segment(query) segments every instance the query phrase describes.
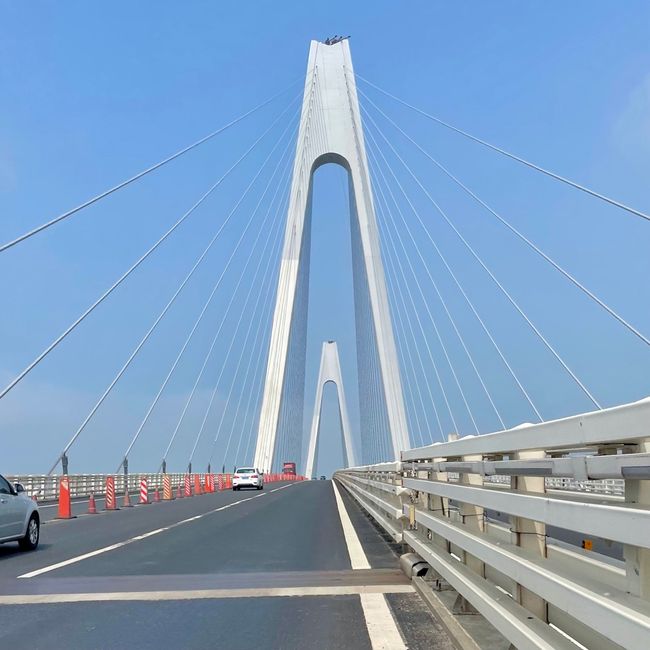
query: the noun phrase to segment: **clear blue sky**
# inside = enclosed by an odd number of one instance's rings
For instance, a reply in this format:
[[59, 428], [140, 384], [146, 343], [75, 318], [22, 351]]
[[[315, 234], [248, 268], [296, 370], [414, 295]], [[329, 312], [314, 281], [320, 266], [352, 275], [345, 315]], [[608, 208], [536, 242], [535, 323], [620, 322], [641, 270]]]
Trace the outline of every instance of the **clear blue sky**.
[[[0, 240], [4, 242], [198, 138], [304, 75], [309, 40], [349, 33], [356, 71], [396, 94], [456, 124], [641, 209], [650, 210], [650, 8], [646, 2], [550, 3], [493, 2], [251, 3], [182, 2], [0, 2]], [[262, 113], [152, 176], [0, 256], [2, 299], [0, 375], [4, 386], [208, 188], [289, 101], [290, 93]], [[45, 472], [158, 312], [263, 160], [279, 129], [217, 193], [110, 299], [0, 403], [0, 472]], [[497, 157], [375, 95], [371, 96], [424, 145], [488, 201], [645, 333], [650, 332], [648, 292], [650, 225]], [[384, 127], [450, 215], [601, 402], [607, 406], [650, 395], [649, 350], [605, 316], [458, 191], [407, 144]], [[154, 336], [71, 451], [71, 471], [113, 471], [254, 206], [249, 199]], [[321, 340], [338, 339], [354, 427], [358, 426], [348, 218], [341, 170], [327, 167], [318, 172], [315, 192], [306, 405], [310, 419]], [[526, 329], [411, 183], [415, 203], [547, 419], [591, 407]], [[133, 470], [155, 470], [237, 279], [235, 272], [229, 274], [132, 455]], [[428, 262], [509, 426], [533, 418], [432, 252], [423, 246]], [[237, 319], [230, 319], [169, 458], [171, 470], [184, 467]], [[418, 272], [482, 431], [499, 426], [421, 268]], [[327, 391], [321, 471], [329, 473], [341, 462], [334, 393]], [[206, 462], [235, 365], [229, 364], [195, 460], [200, 467]], [[429, 324], [428, 334], [463, 434], [473, 431]], [[226, 441], [220, 439], [214, 459], [220, 461]], [[430, 363], [424, 358], [427, 377], [435, 391]], [[445, 433], [452, 427], [443, 415]]]

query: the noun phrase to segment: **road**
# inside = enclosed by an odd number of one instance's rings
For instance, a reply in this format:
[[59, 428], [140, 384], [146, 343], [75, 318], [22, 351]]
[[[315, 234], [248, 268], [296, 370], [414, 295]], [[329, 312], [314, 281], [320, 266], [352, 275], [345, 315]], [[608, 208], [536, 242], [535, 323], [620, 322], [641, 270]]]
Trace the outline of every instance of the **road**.
[[220, 648], [224, 647], [293, 648], [453, 648], [452, 644], [398, 568], [396, 553], [341, 487], [338, 505], [332, 481], [269, 484], [264, 491], [224, 492], [43, 524], [41, 548], [33, 553], [20, 553], [15, 545], [0, 546], [0, 645], [15, 650], [48, 648]]

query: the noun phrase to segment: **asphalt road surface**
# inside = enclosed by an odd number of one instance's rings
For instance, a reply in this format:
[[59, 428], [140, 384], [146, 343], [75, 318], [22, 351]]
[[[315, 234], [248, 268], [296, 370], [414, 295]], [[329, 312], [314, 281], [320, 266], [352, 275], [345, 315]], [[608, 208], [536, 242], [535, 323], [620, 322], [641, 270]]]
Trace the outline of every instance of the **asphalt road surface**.
[[225, 492], [78, 517], [67, 521], [48, 521], [43, 525], [40, 550], [22, 554], [14, 543], [0, 546], [0, 647], [15, 650], [158, 648], [388, 648], [453, 648], [451, 642], [397, 567], [397, 553], [341, 487], [339, 507], [331, 480], [267, 485], [264, 491]]

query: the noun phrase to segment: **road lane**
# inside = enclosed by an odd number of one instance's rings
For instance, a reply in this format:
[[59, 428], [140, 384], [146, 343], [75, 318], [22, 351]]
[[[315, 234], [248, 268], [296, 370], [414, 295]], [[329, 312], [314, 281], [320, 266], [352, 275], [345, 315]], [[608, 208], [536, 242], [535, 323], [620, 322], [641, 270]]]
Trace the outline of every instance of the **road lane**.
[[[212, 509], [247, 498], [259, 493], [255, 491], [225, 491], [172, 501], [134, 507], [113, 512], [104, 511], [96, 515], [89, 515], [69, 520], [57, 520], [45, 523], [41, 529], [41, 544], [36, 552], [24, 553], [13, 543], [0, 545], [0, 579], [13, 577], [93, 551], [175, 523], [184, 519], [201, 514]], [[264, 494], [285, 484], [275, 483], [265, 486]]]
[[256, 498], [263, 493], [238, 492], [238, 499], [256, 497], [233, 507], [212, 514], [183, 526], [165, 531], [150, 540], [144, 540], [76, 564], [64, 567], [51, 573], [52, 577], [232, 573], [287, 571], [317, 571], [351, 569], [330, 483], [306, 482], [273, 492], [267, 489], [262, 497]]
[[359, 597], [355, 595], [332, 597], [268, 598], [154, 602], [62, 604], [0, 607], [0, 640], [3, 646], [15, 650], [51, 650], [55, 648], [72, 648], [84, 650], [136, 648], [142, 650], [169, 648], [222, 648], [297, 649], [330, 650], [334, 648], [352, 648], [360, 650], [370, 650], [371, 646], [365, 627], [360, 623], [363, 619]]
[[[0, 551], [0, 646], [15, 650], [64, 647], [105, 649], [178, 647], [195, 648], [253, 645], [266, 648], [387, 648], [451, 648], [409, 582], [398, 569], [396, 553], [343, 489], [340, 498], [367, 556], [368, 569], [353, 570], [332, 485], [330, 480], [268, 486], [264, 492], [226, 492], [43, 525], [43, 550], [27, 554]], [[142, 537], [119, 547], [25, 579], [15, 577], [136, 537]], [[386, 630], [391, 630], [392, 642], [387, 644]]]

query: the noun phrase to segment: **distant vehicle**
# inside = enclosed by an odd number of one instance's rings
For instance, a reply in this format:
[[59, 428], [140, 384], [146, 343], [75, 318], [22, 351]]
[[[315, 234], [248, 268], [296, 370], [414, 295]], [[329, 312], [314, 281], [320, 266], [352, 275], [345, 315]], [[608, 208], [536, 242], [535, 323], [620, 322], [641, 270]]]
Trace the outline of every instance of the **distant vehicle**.
[[284, 462], [283, 465], [283, 469], [281, 473], [295, 476], [296, 474], [296, 463], [294, 462]]
[[233, 491], [237, 491], [244, 487], [250, 487], [259, 490], [263, 490], [263, 473], [257, 469], [252, 467], [242, 467], [235, 470], [233, 477], [232, 486]]
[[27, 495], [23, 486], [18, 483], [12, 484], [0, 474], [0, 543], [12, 541], [18, 541], [20, 548], [25, 551], [37, 549], [40, 536], [40, 519], [37, 503]]
[[322, 475], [320, 476], [320, 480], [326, 480], [326, 476]]

